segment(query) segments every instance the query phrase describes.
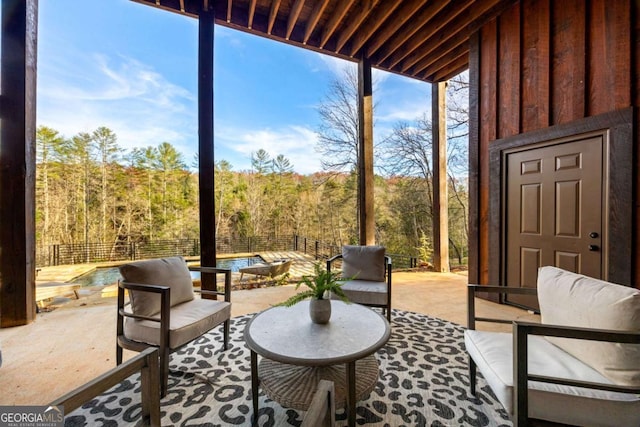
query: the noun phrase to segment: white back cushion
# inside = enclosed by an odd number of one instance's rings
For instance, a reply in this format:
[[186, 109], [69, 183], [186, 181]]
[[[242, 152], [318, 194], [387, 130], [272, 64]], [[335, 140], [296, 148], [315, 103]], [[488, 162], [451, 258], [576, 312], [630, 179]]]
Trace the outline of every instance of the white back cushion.
[[[134, 283], [143, 284], [168, 286], [171, 288], [170, 295], [170, 303], [172, 307], [183, 302], [194, 300], [193, 282], [185, 260], [181, 257], [169, 257], [171, 258], [155, 259], [136, 262], [120, 266], [119, 270], [125, 281]], [[161, 306], [160, 294], [147, 292], [131, 291], [130, 295], [133, 314], [148, 316], [152, 316], [160, 312]]]
[[347, 245], [342, 248], [343, 261], [342, 272], [344, 278], [351, 278], [355, 280], [363, 280], [381, 282], [385, 280], [385, 248], [381, 246], [353, 246]]
[[[543, 267], [539, 269], [537, 284], [542, 323], [549, 324], [611, 330], [640, 332], [640, 290], [591, 278], [554, 267]], [[622, 344], [548, 337], [548, 340], [600, 372], [616, 384], [640, 386], [640, 345], [632, 344]]]

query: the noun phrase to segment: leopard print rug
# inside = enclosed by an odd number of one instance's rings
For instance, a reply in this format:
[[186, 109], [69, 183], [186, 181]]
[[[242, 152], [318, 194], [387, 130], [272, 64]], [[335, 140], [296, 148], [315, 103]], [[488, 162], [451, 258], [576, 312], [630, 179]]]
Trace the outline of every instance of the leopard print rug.
[[[392, 332], [389, 342], [376, 353], [380, 371], [378, 383], [368, 398], [357, 403], [357, 425], [377, 426], [511, 426], [507, 413], [496, 399], [483, 379], [479, 376], [476, 397], [469, 394], [467, 359], [463, 341], [463, 327], [446, 321], [411, 312], [392, 310]], [[231, 325], [230, 348], [222, 352], [222, 328], [217, 328], [172, 354], [167, 396], [161, 400], [162, 426], [250, 426], [252, 417], [250, 354], [243, 341], [243, 331], [251, 315], [233, 318]], [[65, 426], [125, 426], [141, 424], [139, 374], [136, 374], [67, 416]], [[284, 408], [260, 391], [258, 426], [300, 426], [305, 412]], [[337, 426], [346, 426], [346, 415], [343, 408], [336, 412]]]

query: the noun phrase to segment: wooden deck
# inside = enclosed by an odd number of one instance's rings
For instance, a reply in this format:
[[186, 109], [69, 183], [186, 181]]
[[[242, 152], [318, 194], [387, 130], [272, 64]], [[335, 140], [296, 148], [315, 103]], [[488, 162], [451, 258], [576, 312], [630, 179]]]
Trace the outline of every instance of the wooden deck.
[[58, 297], [66, 297], [71, 296], [78, 300], [79, 296], [78, 290], [79, 291], [82, 285], [75, 284], [56, 282], [46, 282], [44, 283], [40, 283], [36, 285], [36, 302], [38, 308], [43, 308], [46, 302]]

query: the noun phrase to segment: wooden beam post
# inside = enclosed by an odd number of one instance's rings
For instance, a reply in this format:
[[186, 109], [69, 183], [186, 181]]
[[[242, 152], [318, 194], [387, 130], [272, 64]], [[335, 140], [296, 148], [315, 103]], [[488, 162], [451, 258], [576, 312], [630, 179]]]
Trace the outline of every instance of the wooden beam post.
[[[198, 73], [198, 119], [199, 141], [199, 193], [200, 257], [201, 266], [215, 267], [216, 261], [215, 206], [214, 165], [214, 56], [214, 30], [215, 12], [214, 5], [204, 0], [199, 16]], [[203, 274], [201, 278], [201, 285], [203, 290], [215, 290], [215, 278], [210, 275]]]
[[34, 320], [36, 312], [35, 295], [35, 155], [36, 103], [37, 33], [37, 0], [2, 0], [1, 54], [0, 65], [1, 80], [0, 143], [0, 327], [8, 327], [27, 324]]
[[363, 57], [358, 64], [358, 106], [359, 122], [358, 127], [359, 131], [358, 174], [359, 226], [359, 239], [361, 245], [375, 245], [374, 189], [373, 154], [373, 113], [371, 60]]
[[433, 164], [433, 230], [434, 252], [434, 269], [438, 272], [450, 272], [449, 257], [448, 232], [448, 199], [447, 176], [447, 146], [446, 107], [446, 82], [432, 83], [432, 136], [433, 146], [432, 150]]

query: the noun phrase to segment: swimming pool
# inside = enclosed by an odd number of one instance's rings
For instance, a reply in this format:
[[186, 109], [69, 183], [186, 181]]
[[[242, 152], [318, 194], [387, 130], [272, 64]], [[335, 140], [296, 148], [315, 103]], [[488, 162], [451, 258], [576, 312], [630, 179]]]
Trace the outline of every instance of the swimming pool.
[[[95, 270], [85, 274], [70, 281], [70, 282], [84, 286], [100, 286], [113, 284], [122, 278], [117, 267], [108, 267], [106, 268], [98, 268]], [[234, 272], [238, 272], [240, 268], [252, 265], [259, 262], [265, 262], [262, 258], [258, 256], [252, 257], [226, 258], [217, 260], [217, 267], [222, 268], [229, 269]], [[191, 276], [195, 279], [200, 277], [200, 272], [191, 272]]]

